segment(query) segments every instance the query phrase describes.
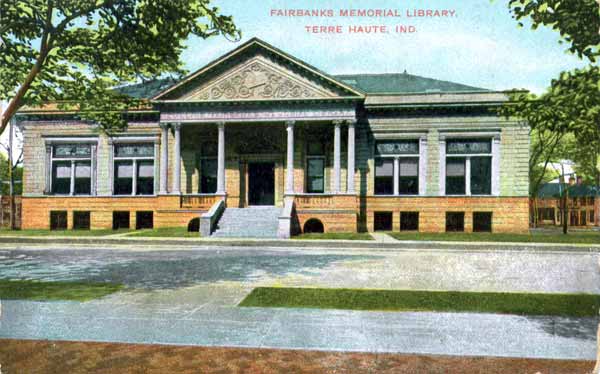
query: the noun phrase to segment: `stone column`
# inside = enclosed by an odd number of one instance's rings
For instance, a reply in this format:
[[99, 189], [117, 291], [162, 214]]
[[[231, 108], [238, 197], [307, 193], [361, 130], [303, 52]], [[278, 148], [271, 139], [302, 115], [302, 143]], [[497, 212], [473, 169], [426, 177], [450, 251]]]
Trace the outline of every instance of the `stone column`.
[[335, 121], [334, 124], [334, 173], [333, 178], [334, 182], [333, 191], [334, 194], [340, 193], [341, 189], [341, 121]]
[[160, 175], [159, 179], [160, 181], [160, 185], [159, 194], [163, 195], [168, 193], [168, 130], [169, 126], [168, 123], [160, 123], [161, 131], [161, 148], [160, 171]]
[[355, 189], [355, 122], [351, 120], [348, 124], [348, 148], [347, 153], [348, 157], [347, 166], [347, 194], [353, 194], [356, 192]]
[[181, 174], [181, 123], [174, 123], [174, 135], [175, 140], [174, 149], [174, 172], [172, 184], [172, 194], [180, 194]]
[[394, 159], [393, 172], [393, 194], [396, 196], [400, 195], [399, 194], [399, 182], [400, 162], [399, 157], [395, 157]]
[[221, 121], [218, 125], [218, 159], [217, 182], [217, 194], [225, 194], [225, 132], [225, 123]]
[[287, 161], [286, 168], [286, 190], [285, 192], [287, 195], [294, 194], [294, 121], [286, 121], [287, 137]]

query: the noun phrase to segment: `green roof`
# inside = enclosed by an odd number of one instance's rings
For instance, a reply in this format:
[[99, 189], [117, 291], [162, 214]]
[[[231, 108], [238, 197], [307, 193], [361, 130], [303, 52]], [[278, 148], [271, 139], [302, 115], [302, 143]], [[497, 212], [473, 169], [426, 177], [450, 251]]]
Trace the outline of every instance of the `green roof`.
[[[570, 197], [595, 197], [600, 195], [600, 188], [596, 186], [586, 185], [583, 184], [579, 185], [575, 185], [569, 186], [568, 192]], [[565, 186], [558, 183], [547, 183], [542, 185], [537, 195], [540, 198], [556, 198], [560, 197], [564, 187]]]
[[[333, 75], [332, 77], [355, 88], [368, 94], [398, 94], [448, 92], [489, 92], [486, 89], [445, 81], [422, 77], [405, 73], [400, 73], [396, 74], [364, 74], [342, 75]], [[131, 85], [119, 87], [115, 90], [120, 93], [125, 94], [135, 98], [145, 98], [150, 99], [165, 89], [177, 82], [177, 80], [172, 78], [167, 78], [163, 79], [158, 79]]]
[[165, 78], [163, 79], [157, 79], [136, 84], [128, 85], [116, 88], [115, 91], [122, 94], [130, 96], [134, 98], [141, 99], [150, 99], [163, 90], [177, 82], [177, 80], [173, 78]]
[[339, 75], [333, 75], [333, 77], [368, 94], [398, 94], [421, 93], [432, 93], [439, 92], [443, 93], [452, 92], [486, 92], [490, 90], [457, 83], [433, 79], [409, 74], [405, 72], [403, 73], [379, 74], [361, 74]]

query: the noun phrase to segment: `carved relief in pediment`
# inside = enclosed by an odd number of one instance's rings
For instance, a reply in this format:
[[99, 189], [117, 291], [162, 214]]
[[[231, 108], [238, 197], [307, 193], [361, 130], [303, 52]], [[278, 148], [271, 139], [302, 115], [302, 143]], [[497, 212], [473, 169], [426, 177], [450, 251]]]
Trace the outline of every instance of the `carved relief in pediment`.
[[299, 77], [295, 77], [293, 73], [284, 72], [260, 60], [254, 60], [249, 63], [204, 86], [185, 99], [190, 100], [247, 100], [270, 99], [293, 99], [335, 97], [336, 93]]

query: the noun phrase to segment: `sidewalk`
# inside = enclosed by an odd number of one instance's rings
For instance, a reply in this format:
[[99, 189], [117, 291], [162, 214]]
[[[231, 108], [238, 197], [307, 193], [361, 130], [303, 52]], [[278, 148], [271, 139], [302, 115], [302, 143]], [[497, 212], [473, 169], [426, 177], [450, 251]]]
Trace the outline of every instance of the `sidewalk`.
[[376, 312], [333, 310], [266, 308], [237, 308], [238, 297], [231, 293], [222, 304], [195, 302], [172, 304], [166, 295], [123, 298], [115, 297], [88, 303], [57, 302], [3, 301], [0, 328], [0, 338], [188, 345], [222, 347], [291, 349], [354, 352], [428, 354], [438, 354], [458, 356], [484, 356], [584, 360], [593, 360], [596, 356], [596, 318], [525, 317], [509, 315], [459, 313], [401, 312]]

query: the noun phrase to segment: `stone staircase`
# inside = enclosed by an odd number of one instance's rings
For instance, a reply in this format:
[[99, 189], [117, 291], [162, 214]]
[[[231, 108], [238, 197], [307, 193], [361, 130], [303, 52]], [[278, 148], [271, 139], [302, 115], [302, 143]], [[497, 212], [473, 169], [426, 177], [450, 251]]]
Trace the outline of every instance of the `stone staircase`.
[[270, 206], [254, 206], [256, 207], [238, 208], [226, 208], [218, 222], [216, 229], [211, 236], [218, 238], [277, 238], [278, 228], [278, 218], [281, 212], [281, 208]]

